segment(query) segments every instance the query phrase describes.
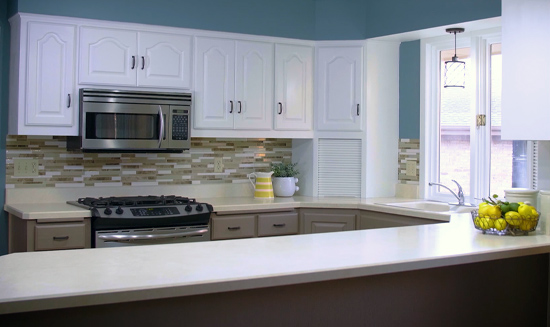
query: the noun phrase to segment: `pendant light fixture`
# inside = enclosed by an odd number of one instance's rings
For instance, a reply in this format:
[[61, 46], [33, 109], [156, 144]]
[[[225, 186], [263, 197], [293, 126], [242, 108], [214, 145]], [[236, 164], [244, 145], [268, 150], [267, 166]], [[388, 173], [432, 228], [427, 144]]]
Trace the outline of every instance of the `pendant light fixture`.
[[465, 88], [465, 61], [459, 61], [456, 52], [456, 34], [464, 32], [465, 28], [448, 28], [445, 32], [454, 34], [455, 40], [455, 52], [453, 57], [451, 61], [445, 61], [445, 70], [444, 87], [460, 87]]

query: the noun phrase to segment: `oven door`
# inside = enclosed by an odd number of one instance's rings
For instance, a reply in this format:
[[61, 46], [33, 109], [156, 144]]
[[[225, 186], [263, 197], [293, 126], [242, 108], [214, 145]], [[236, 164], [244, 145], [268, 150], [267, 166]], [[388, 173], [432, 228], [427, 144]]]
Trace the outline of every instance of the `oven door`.
[[103, 230], [95, 232], [95, 248], [129, 246], [180, 243], [210, 241], [210, 230], [207, 224], [202, 226], [186, 226], [172, 227], [150, 228], [129, 229]]

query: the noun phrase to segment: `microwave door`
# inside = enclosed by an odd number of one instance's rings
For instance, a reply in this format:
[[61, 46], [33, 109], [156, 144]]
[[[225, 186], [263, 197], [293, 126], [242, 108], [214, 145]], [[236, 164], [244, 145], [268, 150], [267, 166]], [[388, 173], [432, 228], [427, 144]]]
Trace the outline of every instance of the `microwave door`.
[[83, 113], [84, 117], [83, 123], [85, 127], [83, 138], [83, 148], [94, 149], [156, 149], [163, 148], [166, 141], [167, 120], [166, 118], [168, 106], [164, 105], [132, 104], [116, 103], [84, 103]]

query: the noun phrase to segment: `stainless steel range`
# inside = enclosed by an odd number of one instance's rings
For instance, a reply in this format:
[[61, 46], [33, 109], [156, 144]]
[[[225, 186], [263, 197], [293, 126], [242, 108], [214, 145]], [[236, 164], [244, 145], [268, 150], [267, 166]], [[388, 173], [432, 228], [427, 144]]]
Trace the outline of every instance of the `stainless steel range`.
[[194, 199], [171, 195], [169, 196], [143, 196], [92, 198], [81, 198], [76, 201], [68, 201], [67, 203], [90, 209], [92, 213], [91, 227], [92, 231], [92, 247], [109, 247], [191, 242], [210, 241], [210, 218], [213, 208], [209, 203], [199, 203]]

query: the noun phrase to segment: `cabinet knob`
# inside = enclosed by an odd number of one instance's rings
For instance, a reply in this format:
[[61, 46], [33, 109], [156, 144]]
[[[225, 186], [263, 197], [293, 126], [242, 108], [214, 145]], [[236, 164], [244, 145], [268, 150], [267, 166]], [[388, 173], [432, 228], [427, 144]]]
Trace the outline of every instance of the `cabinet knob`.
[[361, 115], [360, 114], [360, 104], [357, 104], [357, 116]]
[[72, 95], [68, 94], [68, 101], [67, 108], [70, 108], [71, 106], [71, 96]]
[[69, 236], [54, 236], [53, 239], [55, 241], [59, 241], [68, 240], [69, 238]]
[[278, 228], [283, 227], [287, 226], [286, 225], [285, 223], [280, 223], [278, 224], [273, 224], [273, 227], [280, 227]]
[[278, 114], [280, 114], [278, 115], [282, 114], [282, 109], [283, 111], [282, 107], [282, 103], [280, 102], [278, 102], [279, 108]]
[[233, 113], [233, 101], [230, 100], [230, 112], [228, 113]]
[[242, 111], [242, 102], [240, 101], [238, 101], [239, 107], [238, 113], [240, 114]]
[[142, 58], [142, 65], [141, 70], [144, 70], [145, 63], [145, 59], [143, 55], [141, 58]]
[[132, 64], [131, 69], [133, 70], [135, 67], [136, 61], [136, 57], [134, 56], [132, 56]]
[[229, 227], [226, 229], [231, 230], [233, 231], [234, 230], [239, 230], [242, 228], [239, 226], [235, 226], [237, 227]]

